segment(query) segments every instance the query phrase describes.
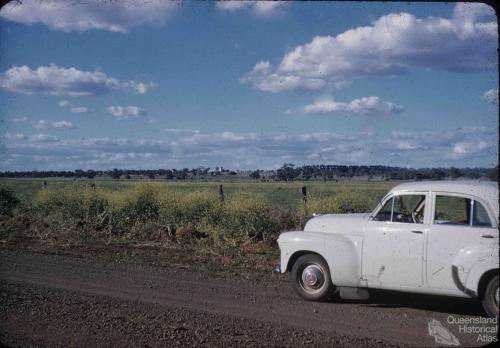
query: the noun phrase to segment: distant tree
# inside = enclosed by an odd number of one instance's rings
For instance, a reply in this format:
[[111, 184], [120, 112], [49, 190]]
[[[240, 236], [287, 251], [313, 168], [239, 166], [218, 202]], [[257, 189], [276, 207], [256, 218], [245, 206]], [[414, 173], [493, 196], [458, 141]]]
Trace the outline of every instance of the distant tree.
[[433, 168], [431, 172], [431, 178], [436, 180], [440, 180], [444, 178], [446, 175], [446, 173], [442, 170], [437, 168]]
[[451, 167], [449, 170], [449, 172], [450, 178], [455, 179], [456, 179], [462, 176], [462, 172], [457, 168], [455, 167]]
[[301, 174], [303, 179], [308, 180], [310, 180], [314, 173], [314, 168], [310, 166], [304, 166], [302, 169]]
[[256, 180], [260, 178], [261, 177], [259, 172], [260, 171], [257, 170], [253, 171], [251, 174], [250, 172], [250, 176], [252, 179], [256, 179]]
[[83, 170], [79, 169], [78, 169], [76, 170], [75, 171], [75, 175], [77, 178], [81, 178], [85, 176], [85, 172]]
[[173, 177], [173, 173], [172, 170], [166, 170], [165, 173], [165, 179], [173, 179], [174, 175]]
[[493, 168], [489, 171], [488, 171], [486, 175], [490, 180], [498, 182], [498, 164], [497, 166]]
[[292, 181], [301, 173], [295, 170], [295, 165], [290, 163], [285, 163], [281, 168], [277, 170], [277, 175], [279, 179], [279, 180], [288, 181]]
[[149, 179], [155, 180], [153, 179], [155, 179], [155, 175], [152, 171], [149, 175]]
[[114, 179], [119, 179], [121, 175], [121, 171], [115, 168], [114, 168], [110, 175]]

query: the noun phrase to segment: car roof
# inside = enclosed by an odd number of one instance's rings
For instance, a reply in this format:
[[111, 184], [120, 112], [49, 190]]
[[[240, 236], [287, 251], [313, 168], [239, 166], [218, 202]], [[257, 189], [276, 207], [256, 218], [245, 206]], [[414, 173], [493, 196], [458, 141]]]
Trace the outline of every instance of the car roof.
[[495, 213], [498, 219], [499, 209], [498, 199], [499, 199], [498, 183], [489, 181], [467, 180], [448, 181], [444, 180], [442, 181], [423, 181], [403, 183], [396, 186], [391, 190], [391, 193], [410, 191], [426, 191], [443, 192], [469, 195], [477, 197], [486, 202]]

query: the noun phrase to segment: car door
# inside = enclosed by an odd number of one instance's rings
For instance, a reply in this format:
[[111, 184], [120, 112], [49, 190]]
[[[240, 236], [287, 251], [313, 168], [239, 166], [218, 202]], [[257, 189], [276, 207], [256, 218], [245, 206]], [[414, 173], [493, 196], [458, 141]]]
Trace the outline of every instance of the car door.
[[476, 197], [443, 192], [433, 192], [432, 197], [432, 221], [428, 234], [428, 241], [426, 257], [427, 261], [427, 270], [426, 275], [428, 287], [432, 288], [456, 290], [457, 286], [453, 280], [452, 267], [454, 259], [462, 249], [473, 246], [487, 245], [498, 242], [498, 232], [495, 221], [487, 205]]
[[[375, 213], [368, 223], [364, 233], [362, 257], [362, 276], [369, 287], [394, 289], [419, 287], [423, 285], [423, 255], [425, 236], [428, 224], [426, 219], [428, 214], [427, 210], [428, 192], [407, 192], [403, 194], [396, 194], [386, 199], [379, 211]], [[418, 215], [412, 217], [412, 213]]]

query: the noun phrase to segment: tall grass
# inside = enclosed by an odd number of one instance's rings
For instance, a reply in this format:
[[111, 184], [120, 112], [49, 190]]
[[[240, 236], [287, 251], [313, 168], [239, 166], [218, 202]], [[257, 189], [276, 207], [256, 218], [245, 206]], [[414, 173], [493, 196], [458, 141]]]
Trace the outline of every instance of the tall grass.
[[[231, 240], [242, 240], [250, 242], [274, 240], [283, 231], [301, 228], [312, 213], [350, 213], [371, 211], [377, 200], [363, 191], [350, 188], [339, 188], [334, 196], [311, 195], [306, 202], [297, 203], [298, 208], [292, 212], [271, 206], [263, 195], [239, 191], [228, 194], [223, 203], [216, 192], [201, 191], [195, 192], [178, 192], [158, 183], [138, 183], [120, 191], [102, 187], [95, 189], [81, 185], [49, 188], [39, 191], [31, 202], [24, 201], [22, 208], [9, 207], [10, 214], [20, 221], [31, 234], [40, 238], [56, 239], [67, 238], [117, 238], [138, 240], [167, 241], [181, 243], [186, 243], [202, 239], [217, 242]], [[5, 202], [11, 202], [11, 191], [7, 191], [9, 199]]]
[[313, 213], [318, 213], [322, 214], [331, 213], [335, 214], [352, 213], [363, 213], [372, 211], [375, 207], [378, 201], [376, 196], [367, 195], [366, 192], [355, 190], [340, 190], [335, 196], [329, 197], [313, 196], [308, 199], [306, 203], [301, 206], [300, 212], [306, 219], [311, 217]]
[[114, 236], [141, 239], [178, 239], [183, 241], [203, 237], [208, 237], [215, 241], [225, 238], [244, 238], [257, 241], [275, 237], [280, 231], [280, 217], [269, 208], [262, 196], [237, 193], [227, 196], [225, 201], [221, 202], [217, 194], [208, 192], [194, 192], [182, 194], [168, 190], [154, 184], [138, 184], [127, 190], [122, 191], [94, 190], [82, 187], [46, 189], [39, 192], [36, 196], [31, 207], [32, 229], [52, 236], [71, 235], [80, 237], [91, 234], [95, 236]]

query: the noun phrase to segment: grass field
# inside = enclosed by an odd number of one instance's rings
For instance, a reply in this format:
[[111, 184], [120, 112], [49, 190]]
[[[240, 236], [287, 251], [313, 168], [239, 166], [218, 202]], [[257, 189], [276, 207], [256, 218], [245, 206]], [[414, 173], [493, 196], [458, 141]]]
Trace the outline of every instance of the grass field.
[[[306, 185], [308, 197], [314, 198], [332, 198], [339, 193], [358, 195], [371, 199], [380, 199], [393, 187], [399, 182], [381, 181], [358, 181], [320, 182], [286, 182], [274, 183], [250, 181], [246, 182], [239, 181], [235, 182], [210, 182], [190, 181], [182, 182], [178, 181], [110, 180], [94, 180], [82, 179], [78, 180], [64, 179], [48, 179], [46, 180], [48, 189], [61, 188], [89, 187], [94, 183], [97, 190], [116, 191], [124, 191], [139, 183], [149, 182], [160, 186], [165, 189], [181, 193], [198, 192], [206, 192], [219, 193], [219, 184], [223, 185], [224, 194], [229, 196], [236, 193], [257, 194], [264, 198], [269, 207], [289, 211], [296, 211], [302, 202], [301, 188]], [[0, 184], [12, 188], [20, 200], [30, 201], [42, 190], [44, 180], [38, 179], [0, 179]]]

